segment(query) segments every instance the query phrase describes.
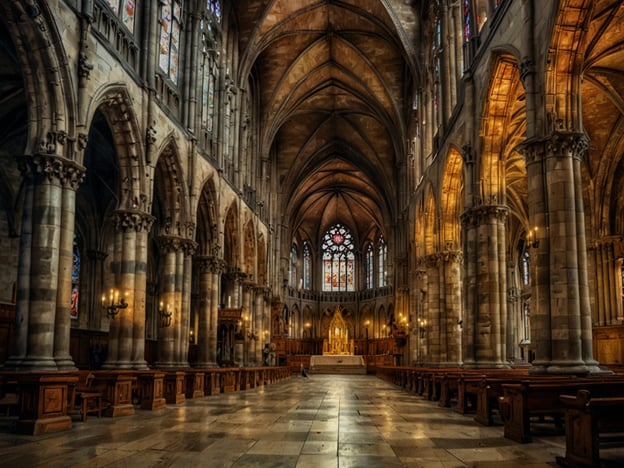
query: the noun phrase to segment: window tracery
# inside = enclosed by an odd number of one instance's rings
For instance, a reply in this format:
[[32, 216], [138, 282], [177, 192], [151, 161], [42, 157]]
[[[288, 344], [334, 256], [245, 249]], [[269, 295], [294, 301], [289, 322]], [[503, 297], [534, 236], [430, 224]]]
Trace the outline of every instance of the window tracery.
[[311, 251], [309, 243], [305, 241], [303, 249], [303, 287], [308, 290], [311, 289], [311, 276], [312, 264]]
[[180, 46], [182, 9], [183, 5], [181, 0], [161, 0], [161, 4], [159, 54], [159, 67], [168, 77], [177, 86], [179, 74], [179, 51]]
[[387, 250], [387, 246], [382, 235], [379, 240], [378, 247], [378, 287], [384, 287], [387, 285], [386, 276]]
[[106, 0], [106, 2], [113, 12], [120, 20], [123, 25], [132, 33], [134, 33], [134, 28], [136, 12], [137, 2], [136, 0]]
[[323, 291], [354, 291], [354, 267], [355, 262], [353, 238], [351, 232], [345, 227], [338, 223], [326, 231], [323, 237], [322, 244], [323, 282]]
[[374, 260], [373, 247], [370, 242], [367, 246], [365, 254], [365, 287], [368, 289], [372, 289], [374, 286], [374, 278], [373, 274], [374, 270]]

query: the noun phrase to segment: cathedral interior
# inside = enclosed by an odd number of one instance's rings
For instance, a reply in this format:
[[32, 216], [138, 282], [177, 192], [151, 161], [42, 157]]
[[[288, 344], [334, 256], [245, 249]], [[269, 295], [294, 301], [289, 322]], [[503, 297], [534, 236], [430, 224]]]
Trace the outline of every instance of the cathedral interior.
[[[384, 368], [454, 369], [469, 372], [513, 372], [534, 378], [621, 375], [624, 352], [624, 7], [621, 0], [105, 0], [16, 0], [0, 2], [0, 372], [5, 391], [15, 385], [34, 400], [50, 378], [71, 394], [72, 379], [86, 371], [105, 387], [149, 375], [177, 397], [192, 370], [261, 369], [280, 380], [279, 368], [296, 374], [318, 356], [334, 364], [355, 355], [368, 372]], [[44, 412], [22, 418], [25, 431], [57, 431]], [[130, 399], [137, 397], [135, 382], [127, 390]], [[124, 412], [112, 401], [113, 416]]]

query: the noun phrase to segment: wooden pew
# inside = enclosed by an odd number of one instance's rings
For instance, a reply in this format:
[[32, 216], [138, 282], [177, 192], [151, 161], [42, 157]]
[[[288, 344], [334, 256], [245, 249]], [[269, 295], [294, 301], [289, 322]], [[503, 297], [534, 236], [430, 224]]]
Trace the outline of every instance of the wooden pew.
[[[576, 395], [563, 395], [559, 397], [565, 408], [566, 450], [565, 457], [557, 457], [557, 464], [569, 467], [596, 467], [601, 465], [599, 449], [602, 442], [617, 442], [620, 446], [624, 444], [624, 396], [614, 397], [591, 398], [589, 390], [579, 390]], [[609, 438], [608, 434], [614, 435], [618, 434]]]
[[558, 397], [563, 394], [575, 394], [580, 390], [588, 390], [597, 397], [607, 397], [624, 396], [624, 379], [620, 376], [613, 376], [610, 378], [606, 377], [580, 378], [564, 382], [560, 380], [551, 382], [544, 379], [540, 381], [524, 381], [518, 384], [503, 384], [503, 396], [499, 398], [499, 406], [504, 422], [504, 437], [523, 443], [531, 442], [531, 418], [536, 416], [542, 418], [551, 417], [557, 426], [564, 415], [564, 405]]

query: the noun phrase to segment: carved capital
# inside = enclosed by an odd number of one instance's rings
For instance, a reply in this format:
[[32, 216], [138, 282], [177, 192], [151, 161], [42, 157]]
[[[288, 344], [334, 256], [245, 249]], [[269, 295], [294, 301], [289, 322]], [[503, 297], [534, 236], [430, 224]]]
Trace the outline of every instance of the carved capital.
[[589, 145], [589, 137], [584, 133], [569, 133], [555, 132], [547, 142], [547, 148], [548, 154], [558, 157], [571, 157], [581, 160], [586, 153]]
[[143, 212], [130, 210], [126, 211], [119, 210], [112, 215], [117, 229], [125, 232], [131, 230], [138, 232], [144, 231], [149, 232], [155, 219], [153, 216]]

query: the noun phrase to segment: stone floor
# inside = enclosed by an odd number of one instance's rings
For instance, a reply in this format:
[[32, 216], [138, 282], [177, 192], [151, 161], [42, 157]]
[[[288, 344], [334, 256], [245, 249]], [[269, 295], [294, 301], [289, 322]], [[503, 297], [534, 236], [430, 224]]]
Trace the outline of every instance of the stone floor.
[[[0, 465], [4, 467], [27, 467], [43, 465], [50, 467], [108, 466], [113, 467], [293, 467], [336, 468], [359, 467], [555, 467], [555, 456], [564, 454], [564, 438], [560, 435], [541, 437], [524, 446], [504, 438], [502, 426], [484, 427], [474, 422], [471, 416], [460, 415], [372, 376], [311, 375], [308, 379], [297, 376], [262, 388], [192, 400], [154, 412], [138, 410], [135, 415], [113, 419], [90, 416], [85, 423], [76, 421], [71, 431], [35, 437], [11, 434], [6, 427], [0, 429]], [[604, 466], [618, 466], [617, 456], [624, 453], [616, 450]]]

